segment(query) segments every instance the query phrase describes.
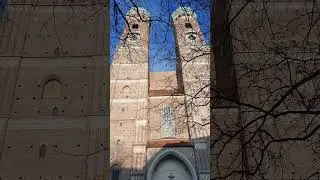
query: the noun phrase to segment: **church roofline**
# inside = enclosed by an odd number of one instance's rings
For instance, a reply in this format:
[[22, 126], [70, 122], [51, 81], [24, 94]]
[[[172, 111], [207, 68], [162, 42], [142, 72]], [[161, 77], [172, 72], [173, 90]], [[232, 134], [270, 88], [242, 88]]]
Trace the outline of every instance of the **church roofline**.
[[186, 14], [184, 13], [190, 14], [194, 16], [194, 18], [197, 18], [196, 12], [195, 14], [192, 9], [190, 8], [192, 7], [179, 7], [179, 8], [175, 10], [172, 14], [172, 18], [175, 19], [181, 14]]
[[137, 9], [136, 7], [133, 7], [127, 12], [126, 16], [129, 17], [131, 16], [129, 15], [133, 16], [130, 14], [132, 14], [138, 11], [140, 15], [141, 14], [145, 15], [149, 20], [151, 16], [150, 14], [147, 10], [142, 7], [138, 7], [138, 10]]

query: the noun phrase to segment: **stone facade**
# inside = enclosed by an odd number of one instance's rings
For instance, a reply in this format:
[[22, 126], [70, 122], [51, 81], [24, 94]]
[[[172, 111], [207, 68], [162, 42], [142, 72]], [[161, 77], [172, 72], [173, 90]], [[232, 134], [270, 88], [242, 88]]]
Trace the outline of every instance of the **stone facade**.
[[[149, 48], [150, 14], [143, 8], [132, 8], [126, 15], [128, 23], [124, 29], [121, 41], [116, 50], [111, 68], [110, 84], [111, 136], [110, 144], [111, 156], [112, 179], [159, 179], [171, 177], [193, 179], [210, 179], [209, 168], [209, 138], [210, 134], [209, 125], [209, 88], [201, 89], [202, 85], [209, 83], [209, 48], [205, 45], [203, 37], [196, 19], [196, 14], [189, 8], [180, 7], [172, 14], [177, 51], [177, 72], [149, 72]], [[185, 167], [186, 171], [174, 168]], [[176, 163], [171, 170], [167, 168]]]
[[[109, 96], [108, 55], [109, 51], [107, 47], [109, 34], [107, 19], [109, 10], [108, 4], [85, 4], [86, 2], [73, 2], [72, 7], [64, 1], [43, 1], [39, 2], [31, 1], [20, 1], [9, 0], [1, 20], [0, 51], [0, 124], [1, 131], [0, 138], [0, 179], [80, 179], [84, 180], [93, 179], [106, 179], [109, 162], [109, 111]], [[98, 10], [103, 12], [92, 16]], [[80, 7], [75, 3], [83, 3]]]
[[[220, 72], [231, 72], [222, 62], [229, 61], [228, 53], [232, 54], [236, 80], [235, 85], [229, 87], [237, 87], [238, 99], [231, 99], [235, 104], [223, 107], [216, 106], [211, 110], [212, 119], [215, 123], [212, 129], [212, 138], [215, 142], [212, 154], [212, 174], [213, 178], [232, 179], [319, 179], [319, 130], [314, 131], [319, 125], [319, 116], [312, 113], [320, 110], [318, 95], [319, 91], [319, 29], [311, 27], [319, 26], [319, 22], [309, 25], [310, 17], [319, 13], [310, 13], [315, 9], [319, 9], [319, 2], [314, 3], [307, 1], [298, 0], [294, 1], [283, 1], [253, 2], [233, 1], [225, 7], [230, 7], [230, 19], [235, 16], [230, 27], [230, 32], [232, 39], [232, 43], [224, 41], [229, 47], [220, 45], [218, 41], [214, 44], [216, 54], [212, 58]], [[223, 23], [221, 18], [224, 13], [217, 10], [216, 22], [212, 22], [216, 31], [221, 33]], [[233, 82], [226, 82], [221, 76], [213, 78], [214, 83], [228, 84]], [[223, 10], [222, 3], [215, 3], [215, 9]], [[310, 75], [311, 79], [303, 83], [300, 82]], [[234, 134], [243, 128], [242, 133]], [[306, 17], [304, 13], [314, 14]], [[228, 79], [229, 74], [225, 74], [225, 79]], [[229, 134], [233, 134], [231, 140]]]

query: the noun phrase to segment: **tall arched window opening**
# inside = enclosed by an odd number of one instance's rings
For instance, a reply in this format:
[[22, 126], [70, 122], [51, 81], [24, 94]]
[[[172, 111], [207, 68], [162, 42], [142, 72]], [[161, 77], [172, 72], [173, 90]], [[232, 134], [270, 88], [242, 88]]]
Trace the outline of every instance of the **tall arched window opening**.
[[163, 109], [163, 115], [161, 127], [162, 137], [174, 137], [175, 135], [175, 127], [173, 119], [172, 111], [172, 107], [169, 105], [165, 105]]
[[130, 90], [129, 86], [125, 85], [122, 89], [122, 92], [125, 98], [129, 98], [130, 94]]

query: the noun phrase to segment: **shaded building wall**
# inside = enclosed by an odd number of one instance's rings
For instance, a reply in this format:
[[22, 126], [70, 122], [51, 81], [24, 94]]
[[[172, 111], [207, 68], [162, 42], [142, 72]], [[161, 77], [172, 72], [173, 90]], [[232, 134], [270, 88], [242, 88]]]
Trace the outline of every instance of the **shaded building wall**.
[[[5, 26], [1, 26], [0, 50], [1, 72], [1, 99], [1, 147], [0, 176], [4, 179], [104, 179], [106, 175], [109, 163], [108, 149], [109, 145], [108, 139], [109, 135], [109, 103], [105, 100], [109, 98], [108, 80], [108, 64], [107, 59], [109, 51], [107, 44], [109, 35], [107, 19], [108, 15], [108, 3], [97, 5], [85, 4], [72, 8], [64, 2], [59, 1], [54, 4], [44, 1], [35, 3], [8, 1], [5, 13]], [[88, 18], [97, 10], [104, 12]], [[49, 94], [43, 93], [45, 89], [51, 92]], [[74, 17], [74, 13], [82, 14]], [[84, 12], [84, 6], [88, 7]]]
[[[313, 26], [319, 26], [319, 22], [312, 25], [308, 23], [311, 17], [304, 14], [320, 7], [319, 2], [295, 1], [291, 2], [270, 2], [265, 4], [259, 3], [249, 4], [245, 11], [237, 18], [237, 22], [233, 24], [231, 32], [238, 39], [245, 39], [244, 44], [234, 40], [234, 56], [236, 64], [236, 70], [239, 78], [239, 93], [241, 101], [268, 110], [274, 108], [284, 94], [293, 86], [306, 77], [312, 74], [320, 68], [319, 63], [314, 60], [319, 58], [318, 49], [318, 43], [319, 30]], [[301, 142], [295, 141], [285, 141], [282, 143], [274, 143], [268, 149], [274, 156], [265, 155], [267, 158], [262, 161], [263, 167], [260, 171], [268, 178], [319, 178], [319, 176], [310, 176], [318, 171], [319, 162], [318, 158], [319, 154], [314, 150], [318, 148], [317, 143], [317, 133], [312, 137]], [[305, 115], [299, 114], [289, 114], [277, 117], [266, 117], [264, 128], [276, 139], [298, 137], [302, 137], [309, 133], [318, 123], [314, 122], [313, 118], [318, 118], [313, 115]], [[319, 77], [315, 76], [311, 81], [305, 83], [292, 92], [276, 109], [273, 113], [282, 112], [292, 110], [304, 110], [307, 103], [311, 111], [319, 109], [319, 104], [317, 99], [313, 99], [319, 90]], [[242, 121], [246, 123], [259, 116], [262, 112], [252, 112], [252, 109], [243, 107], [241, 110]], [[254, 158], [261, 157], [259, 150], [249, 146], [248, 157], [249, 168], [253, 169], [256, 165]], [[233, 15], [241, 7], [240, 2], [235, 2], [232, 6]], [[253, 135], [247, 132], [245, 138], [248, 139]], [[257, 154], [255, 156], [251, 155], [253, 151]], [[311, 99], [315, 100], [315, 103], [311, 103]], [[253, 147], [256, 142], [251, 142]], [[254, 73], [253, 69], [258, 69]], [[300, 154], [304, 154], [303, 158]]]
[[[298, 88], [291, 93], [278, 105], [276, 104], [288, 90], [305, 77], [314, 73], [319, 67], [319, 63], [315, 60], [319, 58], [317, 46], [318, 42], [317, 38], [319, 33], [317, 28], [310, 28], [310, 16], [305, 15], [306, 11], [311, 14], [313, 8], [319, 9], [319, 2], [293, 1], [291, 2], [251, 2], [237, 16], [232, 22], [230, 30], [232, 37], [233, 49], [229, 49], [233, 54], [240, 102], [251, 106], [241, 105], [237, 108], [227, 107], [214, 111], [212, 120], [220, 124], [223, 130], [239, 130], [241, 124], [246, 124], [253, 120], [258, 119], [255, 123], [248, 127], [242, 137], [236, 136], [233, 143], [229, 143], [225, 148], [224, 154], [220, 156], [219, 171], [214, 168], [212, 174], [224, 176], [234, 171], [241, 170], [254, 172], [261, 162], [261, 168], [253, 176], [247, 173], [247, 178], [258, 179], [262, 176], [268, 179], [294, 178], [298, 179], [309, 178], [319, 178], [316, 174], [319, 165], [317, 149], [317, 133], [307, 139], [300, 141], [290, 141], [276, 142], [267, 147], [266, 151], [261, 154], [261, 149], [272, 140], [265, 136], [259, 130], [263, 129], [275, 139], [298, 137], [303, 137], [319, 124], [314, 121], [315, 115], [291, 114], [275, 117], [260, 118], [266, 113], [258, 109], [267, 111], [271, 109], [273, 114], [291, 110], [305, 110], [305, 104], [310, 104], [310, 110], [319, 110], [318, 102], [312, 105], [310, 100], [314, 98], [318, 91], [319, 76]], [[246, 2], [234, 1], [231, 5], [230, 21], [238, 12]], [[241, 139], [248, 144], [241, 147]], [[237, 178], [238, 172], [228, 178]], [[257, 130], [260, 137], [253, 136]], [[230, 110], [234, 111], [231, 116], [230, 114]], [[263, 154], [263, 160], [259, 161]], [[230, 126], [225, 127], [226, 123]]]

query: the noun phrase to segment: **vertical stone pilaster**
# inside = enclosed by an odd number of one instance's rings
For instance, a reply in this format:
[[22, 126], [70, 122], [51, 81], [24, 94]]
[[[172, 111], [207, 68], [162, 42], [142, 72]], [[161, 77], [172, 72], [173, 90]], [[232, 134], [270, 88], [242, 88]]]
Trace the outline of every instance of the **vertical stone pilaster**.
[[5, 146], [4, 148], [5, 140], [5, 139], [7, 128], [9, 118], [0, 118], [0, 162], [2, 158], [1, 159]]
[[92, 180], [95, 178], [100, 180], [101, 179], [105, 179], [107, 174], [106, 175], [107, 170], [109, 167], [109, 144], [108, 140], [109, 136], [109, 129], [106, 127], [108, 126], [105, 119], [104, 120], [104, 116], [88, 116], [87, 119], [89, 127], [88, 132], [89, 130], [88, 136], [89, 134], [89, 144], [87, 157], [88, 161], [87, 178]]
[[131, 178], [139, 180], [144, 180], [146, 161], [146, 130], [147, 120], [145, 119], [139, 119], [141, 120], [136, 120], [136, 134], [135, 143], [133, 147], [133, 170], [131, 176]]
[[21, 58], [17, 57], [0, 57], [0, 64], [1, 62], [0, 71], [0, 83], [1, 81], [0, 92], [1, 96], [0, 97], [0, 117], [9, 117], [11, 113], [11, 107], [13, 102], [13, 98], [18, 77]]

